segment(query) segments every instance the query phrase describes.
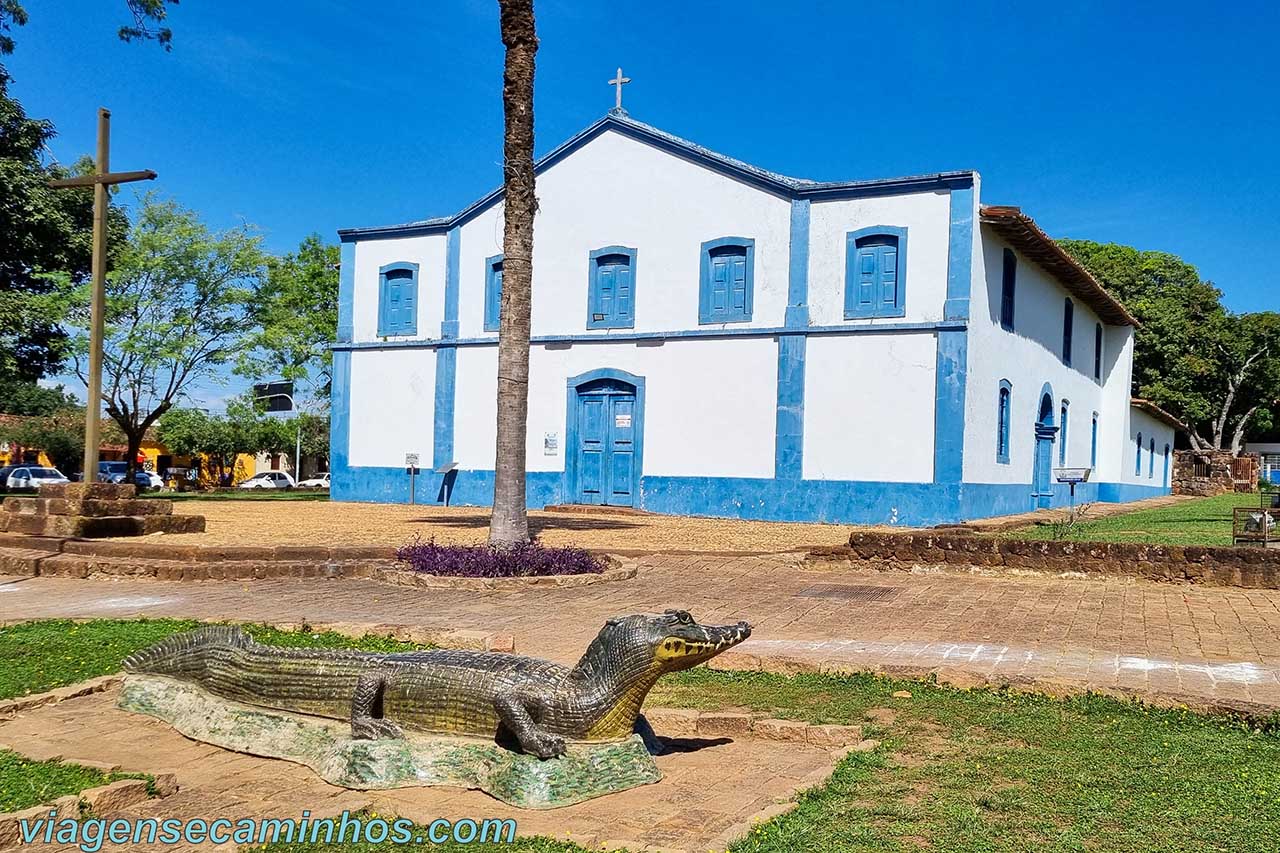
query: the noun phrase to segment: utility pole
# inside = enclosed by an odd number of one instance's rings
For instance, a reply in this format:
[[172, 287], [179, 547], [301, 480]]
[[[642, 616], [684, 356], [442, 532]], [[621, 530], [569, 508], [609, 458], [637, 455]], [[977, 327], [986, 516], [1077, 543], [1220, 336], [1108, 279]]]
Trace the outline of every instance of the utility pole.
[[155, 179], [156, 173], [150, 170], [116, 173], [109, 172], [110, 111], [101, 107], [98, 112], [96, 169], [94, 175], [50, 181], [49, 186], [55, 188], [93, 187], [94, 193], [92, 247], [92, 286], [89, 349], [89, 371], [86, 400], [86, 420], [83, 481], [88, 483], [97, 481], [100, 437], [100, 416], [105, 300], [105, 284], [108, 229], [108, 186]]

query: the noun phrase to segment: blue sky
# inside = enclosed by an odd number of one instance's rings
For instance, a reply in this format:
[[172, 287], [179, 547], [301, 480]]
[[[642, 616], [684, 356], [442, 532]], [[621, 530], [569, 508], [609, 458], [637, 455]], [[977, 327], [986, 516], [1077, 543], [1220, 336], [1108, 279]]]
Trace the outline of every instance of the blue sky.
[[[984, 201], [1019, 205], [1054, 236], [1113, 241], [1180, 254], [1220, 287], [1235, 310], [1280, 309], [1274, 258], [1280, 251], [1280, 64], [1274, 61], [1280, 4], [1241, 3], [1224, 20], [1207, 21], [1200, 3], [1147, 4], [825, 3], [538, 0], [537, 146], [542, 153], [605, 113], [614, 103], [608, 81], [619, 63], [633, 80], [625, 92], [632, 116], [721, 152], [785, 174], [816, 179], [859, 179], [974, 168], [982, 172]], [[392, 223], [454, 212], [501, 182], [501, 53], [495, 0], [413, 2], [186, 0], [172, 9], [173, 51], [116, 41], [115, 31], [127, 18], [124, 0], [27, 0], [32, 23], [16, 32], [18, 51], [5, 61], [28, 113], [52, 119], [61, 134], [51, 148], [65, 162], [92, 150], [96, 107], [113, 110], [113, 168], [158, 170], [156, 188], [201, 211], [215, 227], [248, 220], [264, 230], [269, 248], [284, 252], [313, 230], [332, 239], [338, 227]]]

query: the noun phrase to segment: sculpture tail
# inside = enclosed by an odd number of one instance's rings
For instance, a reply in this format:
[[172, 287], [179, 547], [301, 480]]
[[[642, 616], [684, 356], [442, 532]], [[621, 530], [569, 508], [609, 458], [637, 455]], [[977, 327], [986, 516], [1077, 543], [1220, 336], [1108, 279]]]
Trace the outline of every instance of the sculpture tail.
[[125, 672], [192, 676], [204, 671], [210, 658], [210, 650], [248, 648], [254, 645], [253, 639], [240, 628], [224, 625], [213, 625], [174, 635], [164, 639], [150, 647], [130, 655], [124, 662]]

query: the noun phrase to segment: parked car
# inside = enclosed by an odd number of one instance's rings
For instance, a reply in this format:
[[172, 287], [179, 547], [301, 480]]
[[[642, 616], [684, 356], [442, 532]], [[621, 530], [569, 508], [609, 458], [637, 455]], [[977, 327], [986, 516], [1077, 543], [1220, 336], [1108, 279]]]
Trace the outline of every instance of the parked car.
[[290, 489], [296, 486], [291, 475], [282, 471], [265, 471], [257, 474], [239, 484], [238, 488], [243, 489]]
[[298, 488], [308, 488], [328, 490], [330, 487], [330, 472], [324, 472], [302, 481], [297, 484]]
[[41, 485], [63, 483], [69, 483], [69, 479], [56, 469], [35, 465], [23, 465], [0, 469], [0, 475], [4, 476], [3, 483], [7, 491], [24, 490], [37, 490]]

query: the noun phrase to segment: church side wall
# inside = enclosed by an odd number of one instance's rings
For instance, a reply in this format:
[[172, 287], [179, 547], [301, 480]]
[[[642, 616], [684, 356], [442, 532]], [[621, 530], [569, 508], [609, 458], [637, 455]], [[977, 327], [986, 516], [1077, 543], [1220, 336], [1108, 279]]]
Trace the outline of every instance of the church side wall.
[[426, 236], [361, 242], [355, 245], [354, 299], [353, 304], [354, 340], [358, 342], [378, 341], [379, 270], [383, 265], [406, 262], [418, 264], [416, 335], [391, 338], [396, 341], [438, 338], [444, 314], [444, 303], [446, 238], [442, 234]]

